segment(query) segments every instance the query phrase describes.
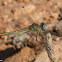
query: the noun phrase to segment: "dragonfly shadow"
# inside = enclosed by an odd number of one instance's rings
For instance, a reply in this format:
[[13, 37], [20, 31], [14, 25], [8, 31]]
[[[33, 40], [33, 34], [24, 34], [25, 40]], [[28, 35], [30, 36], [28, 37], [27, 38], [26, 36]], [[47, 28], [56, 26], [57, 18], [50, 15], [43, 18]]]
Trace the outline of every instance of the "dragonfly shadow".
[[4, 61], [5, 59], [12, 56], [18, 52], [18, 50], [14, 50], [11, 46], [11, 48], [7, 48], [6, 50], [0, 51], [0, 59]]

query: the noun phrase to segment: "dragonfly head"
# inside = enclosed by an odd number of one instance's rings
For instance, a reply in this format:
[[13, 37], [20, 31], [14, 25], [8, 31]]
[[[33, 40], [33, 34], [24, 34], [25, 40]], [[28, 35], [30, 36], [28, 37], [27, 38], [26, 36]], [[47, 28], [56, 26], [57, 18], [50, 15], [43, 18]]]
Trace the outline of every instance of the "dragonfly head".
[[45, 23], [41, 23], [40, 26], [43, 31], [47, 30], [47, 27]]

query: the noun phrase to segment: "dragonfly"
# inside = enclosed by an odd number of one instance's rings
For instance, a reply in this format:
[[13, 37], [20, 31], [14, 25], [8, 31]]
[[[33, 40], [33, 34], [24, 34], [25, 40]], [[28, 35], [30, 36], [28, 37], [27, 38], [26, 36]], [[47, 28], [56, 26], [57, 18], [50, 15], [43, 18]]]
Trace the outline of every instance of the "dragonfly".
[[39, 32], [43, 33], [47, 28], [45, 24], [46, 23], [42, 23], [39, 25], [35, 23], [34, 23], [28, 27], [21, 30], [19, 30], [11, 32], [1, 33], [0, 36], [11, 35], [21, 33], [19, 34], [25, 33], [32, 32], [30, 31]]

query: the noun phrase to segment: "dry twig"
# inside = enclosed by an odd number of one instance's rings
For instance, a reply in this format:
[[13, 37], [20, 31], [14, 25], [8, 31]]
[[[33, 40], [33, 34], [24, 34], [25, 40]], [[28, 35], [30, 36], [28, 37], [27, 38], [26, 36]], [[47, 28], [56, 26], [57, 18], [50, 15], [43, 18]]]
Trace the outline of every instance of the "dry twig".
[[49, 33], [47, 33], [46, 38], [46, 43], [45, 47], [46, 45], [46, 50], [48, 54], [49, 59], [50, 57], [51, 62], [57, 62], [56, 55], [55, 57], [54, 50], [52, 40], [51, 34]]

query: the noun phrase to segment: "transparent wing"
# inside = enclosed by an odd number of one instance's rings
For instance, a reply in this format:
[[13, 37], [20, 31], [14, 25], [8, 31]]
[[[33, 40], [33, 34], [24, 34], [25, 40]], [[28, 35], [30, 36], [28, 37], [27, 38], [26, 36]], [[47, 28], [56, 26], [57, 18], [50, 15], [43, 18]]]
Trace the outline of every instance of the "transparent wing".
[[20, 34], [26, 33], [31, 31], [28, 26], [27, 28], [26, 28], [24, 28], [24, 29], [12, 32], [2, 33], [0, 35], [1, 36], [9, 35], [21, 33]]

